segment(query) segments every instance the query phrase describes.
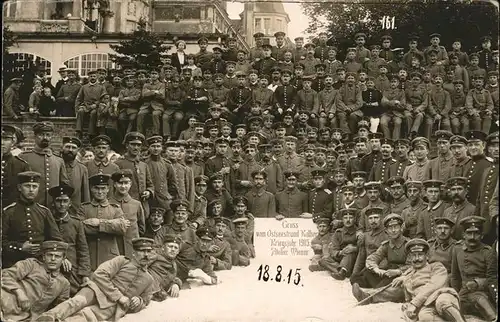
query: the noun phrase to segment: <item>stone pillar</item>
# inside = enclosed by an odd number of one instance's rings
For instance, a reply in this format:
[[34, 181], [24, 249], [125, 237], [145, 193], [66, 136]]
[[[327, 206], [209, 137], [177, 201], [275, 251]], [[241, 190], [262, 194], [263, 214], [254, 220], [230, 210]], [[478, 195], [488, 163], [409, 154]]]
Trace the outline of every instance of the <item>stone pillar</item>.
[[72, 17], [79, 18], [83, 18], [82, 15], [83, 5], [84, 1], [82, 0], [73, 0]]

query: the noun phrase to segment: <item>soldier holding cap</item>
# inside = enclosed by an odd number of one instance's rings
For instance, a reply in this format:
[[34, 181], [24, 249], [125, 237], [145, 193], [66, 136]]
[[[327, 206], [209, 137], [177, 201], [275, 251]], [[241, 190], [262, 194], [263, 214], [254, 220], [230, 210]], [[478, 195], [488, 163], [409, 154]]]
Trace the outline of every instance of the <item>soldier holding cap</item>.
[[97, 107], [101, 96], [107, 92], [105, 86], [97, 80], [97, 71], [93, 70], [88, 72], [88, 83], [81, 86], [81, 87], [76, 97], [75, 103], [75, 107], [77, 119], [76, 128], [77, 135], [81, 137], [84, 129], [83, 128], [85, 118], [90, 118], [88, 131], [89, 135], [96, 135], [97, 133], [96, 129], [97, 121]]
[[357, 238], [355, 222], [359, 210], [351, 208], [349, 209], [342, 209], [337, 216], [341, 218], [343, 226], [335, 231], [332, 236], [331, 242], [328, 247], [327, 251], [319, 261], [320, 265], [331, 273], [332, 277], [338, 280], [343, 280], [351, 275], [356, 259], [358, 252], [358, 238]]
[[[366, 258], [366, 270], [364, 277], [368, 285], [376, 289], [364, 288], [360, 288], [360, 284], [354, 283], [352, 286], [352, 291], [357, 300], [360, 301], [377, 292], [377, 288], [385, 286], [391, 283], [394, 278], [402, 275], [409, 267], [409, 260], [407, 257], [407, 252], [405, 246], [409, 239], [402, 235], [402, 228], [403, 220], [401, 216], [397, 214], [390, 214], [385, 217], [383, 222], [388, 236], [387, 240], [383, 241], [377, 250]], [[372, 303], [392, 301], [401, 302], [403, 294], [396, 292], [387, 292], [379, 296], [374, 296], [371, 301], [365, 304]], [[387, 261], [386, 265], [387, 269], [382, 269], [381, 266], [382, 261]]]
[[118, 247], [120, 251], [120, 254], [130, 257], [133, 251], [132, 242], [133, 239], [144, 235], [145, 231], [145, 221], [144, 210], [140, 202], [130, 196], [129, 191], [132, 185], [133, 174], [130, 169], [125, 169], [115, 172], [111, 177], [113, 184], [113, 195], [110, 199], [110, 203], [121, 205], [120, 206], [124, 214], [124, 218], [131, 223], [122, 239], [118, 239]]
[[88, 245], [83, 224], [70, 210], [72, 206], [71, 197], [74, 193], [74, 188], [65, 184], [60, 184], [62, 185], [51, 188], [49, 192], [53, 199], [54, 218], [64, 241], [68, 243], [68, 248], [66, 258], [63, 262], [63, 271], [71, 286], [70, 294], [74, 296], [82, 284], [87, 282], [91, 273], [90, 266], [90, 257]]
[[[453, 177], [446, 182], [448, 191], [449, 191], [452, 203], [449, 207], [445, 208], [443, 215], [445, 217], [451, 219], [454, 223], [458, 223], [462, 219], [466, 217], [474, 215], [476, 211], [476, 207], [468, 201], [466, 197], [468, 193], [468, 182], [467, 178], [461, 177]], [[453, 237], [458, 240], [462, 240], [463, 234], [462, 230], [459, 226], [454, 229], [453, 233]]]
[[77, 215], [83, 222], [89, 248], [91, 265], [91, 269], [94, 270], [101, 264], [119, 254], [118, 243], [118, 238], [122, 238], [125, 233], [130, 226], [130, 222], [124, 218], [123, 212], [118, 204], [110, 203], [108, 198], [110, 175], [98, 174], [89, 178], [91, 201], [83, 203], [79, 209]]
[[35, 201], [40, 203], [46, 206], [50, 204], [52, 200], [48, 195], [48, 191], [51, 187], [59, 185], [61, 183], [69, 184], [69, 181], [63, 159], [53, 154], [53, 150], [49, 146], [54, 133], [54, 126], [52, 122], [44, 121], [36, 123], [33, 127], [33, 131], [35, 136], [35, 147], [32, 151], [20, 153], [19, 157], [26, 161], [29, 165], [30, 169], [41, 174], [40, 186], [40, 190]]
[[450, 280], [450, 285], [459, 292], [460, 300], [465, 314], [475, 314], [488, 321], [492, 321], [496, 319], [496, 315], [495, 308], [488, 297], [486, 279], [487, 262], [491, 253], [491, 247], [481, 243], [481, 238], [484, 232], [483, 227], [485, 220], [483, 217], [471, 216], [462, 219], [459, 223], [462, 226], [464, 233], [463, 245], [455, 247], [452, 257], [452, 262]]
[[35, 202], [40, 185], [41, 177], [40, 173], [28, 171], [19, 173], [17, 178], [19, 195], [16, 201], [3, 209], [2, 218], [2, 259], [3, 267], [9, 267], [20, 260], [36, 255], [40, 249], [40, 245], [43, 241], [50, 240], [55, 240], [62, 241], [62, 237], [52, 215], [50, 210], [44, 206]]
[[430, 246], [429, 251], [429, 263], [438, 262], [442, 263], [445, 267], [449, 275], [451, 271], [451, 266], [453, 250], [456, 247], [462, 247], [462, 241], [458, 241], [452, 238], [452, 233], [455, 227], [455, 222], [453, 218], [449, 218], [444, 216], [445, 217], [438, 217], [434, 219], [435, 225], [436, 237], [428, 240]]
[[285, 180], [285, 186], [284, 190], [279, 192], [275, 195], [276, 199], [276, 204], [277, 214], [276, 219], [280, 220], [286, 218], [299, 218], [301, 214], [308, 212], [308, 202], [307, 193], [300, 191], [297, 187], [299, 173], [290, 171], [286, 171], [283, 173]]
[[330, 229], [331, 217], [314, 216], [313, 221], [317, 226], [318, 234], [310, 241], [312, 250], [313, 248], [314, 255], [309, 266], [309, 270], [312, 272], [317, 271], [322, 271], [326, 269], [320, 265], [319, 261], [324, 257], [322, 256], [327, 256], [327, 252], [332, 236]]
[[69, 244], [59, 241], [44, 241], [41, 245], [41, 259], [30, 258], [17, 262], [13, 267], [2, 269], [2, 295], [0, 299], [0, 303], [2, 308], [2, 318], [8, 321], [34, 320], [49, 308], [51, 303], [59, 303], [68, 299], [70, 295], [70, 284], [64, 276], [59, 273], [63, 262], [66, 258], [66, 252]]
[[2, 150], [1, 173], [2, 178], [1, 183], [1, 187], [2, 203], [3, 207], [9, 205], [15, 201], [20, 193], [17, 188], [18, 180], [17, 173], [28, 171], [30, 170], [29, 164], [18, 156], [15, 156], [11, 153], [15, 143], [16, 130], [14, 126], [6, 125], [2, 125]]
[[75, 190], [71, 197], [72, 205], [75, 209], [78, 209], [82, 202], [90, 201], [90, 195], [88, 181], [88, 168], [82, 163], [75, 159], [82, 146], [81, 140], [76, 137], [72, 137], [64, 136], [62, 142], [63, 143], [61, 155], [65, 163], [65, 167], [69, 178], [69, 185], [75, 189]]
[[145, 142], [145, 138], [143, 134], [138, 132], [128, 132], [124, 139], [124, 144], [126, 148], [126, 152], [122, 159], [116, 161], [115, 163], [121, 170], [128, 169], [133, 172], [132, 185], [129, 192], [131, 197], [142, 202], [146, 219], [149, 215], [149, 208], [148, 199], [154, 198], [154, 193], [155, 191], [150, 170], [145, 162], [139, 160], [142, 147]]
[[[136, 313], [144, 309], [149, 303], [152, 297], [154, 289], [154, 281], [147, 269], [156, 256], [154, 252], [154, 240], [147, 238], [137, 238], [132, 241], [134, 252], [132, 257], [117, 256], [101, 264], [93, 273], [89, 282], [75, 296], [51, 309], [40, 317], [40, 321], [53, 321], [71, 319], [79, 320], [83, 319], [100, 320], [106, 320], [119, 319], [129, 313]], [[112, 293], [119, 289], [118, 294]], [[111, 280], [109, 276], [115, 276]]]

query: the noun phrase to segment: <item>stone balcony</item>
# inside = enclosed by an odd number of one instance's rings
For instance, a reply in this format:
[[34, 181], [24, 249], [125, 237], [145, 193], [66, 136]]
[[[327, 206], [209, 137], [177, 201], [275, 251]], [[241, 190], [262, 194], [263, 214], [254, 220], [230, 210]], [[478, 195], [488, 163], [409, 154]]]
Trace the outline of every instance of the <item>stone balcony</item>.
[[77, 17], [70, 17], [66, 19], [54, 20], [28, 19], [23, 19], [11, 20], [5, 21], [5, 24], [9, 26], [11, 31], [16, 32], [43, 33], [82, 33], [85, 28], [85, 23], [81, 18]]
[[208, 20], [204, 21], [196, 20], [198, 21], [182, 21], [178, 22], [170, 21], [155, 21], [153, 25], [153, 31], [161, 33], [181, 34], [196, 33], [214, 33], [214, 26], [212, 22]]

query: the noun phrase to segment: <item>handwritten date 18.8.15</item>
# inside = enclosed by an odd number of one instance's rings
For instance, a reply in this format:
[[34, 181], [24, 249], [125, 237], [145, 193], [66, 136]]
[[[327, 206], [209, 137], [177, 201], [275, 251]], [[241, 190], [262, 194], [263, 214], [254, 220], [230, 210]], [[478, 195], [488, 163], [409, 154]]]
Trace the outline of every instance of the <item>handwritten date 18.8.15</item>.
[[278, 265], [276, 268], [276, 273], [273, 277], [273, 272], [270, 271], [269, 265], [263, 265], [261, 264], [258, 269], [258, 280], [266, 282], [270, 281], [281, 282], [289, 284], [293, 283], [298, 286], [299, 285], [304, 286], [300, 283], [301, 281], [300, 268], [296, 268], [294, 275], [292, 269], [288, 269], [288, 273], [284, 272], [282, 266]]

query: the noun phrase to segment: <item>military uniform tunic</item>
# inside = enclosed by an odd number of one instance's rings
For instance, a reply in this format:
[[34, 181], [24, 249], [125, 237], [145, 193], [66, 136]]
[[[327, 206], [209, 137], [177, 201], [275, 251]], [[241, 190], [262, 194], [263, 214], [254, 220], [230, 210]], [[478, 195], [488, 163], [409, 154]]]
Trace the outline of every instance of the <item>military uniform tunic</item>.
[[[483, 173], [479, 187], [479, 191], [477, 195], [476, 208], [476, 215], [482, 216], [483, 218], [487, 219], [487, 224], [490, 220], [490, 214], [489, 212], [490, 202], [494, 194], [495, 189], [497, 185], [499, 172], [497, 163], [493, 162], [489, 168]], [[489, 226], [485, 230], [487, 233]]]
[[447, 204], [440, 200], [438, 203], [433, 206], [428, 205], [428, 206], [418, 213], [417, 233], [417, 237], [427, 240], [436, 237], [434, 227], [435, 227], [434, 218], [442, 217], [447, 206]]
[[451, 273], [452, 255], [453, 249], [456, 247], [461, 247], [462, 242], [454, 239], [448, 239], [445, 243], [441, 243], [439, 239], [435, 238], [431, 238], [428, 242], [430, 246], [428, 253], [428, 258], [429, 256], [428, 263], [438, 262], [442, 263], [445, 267], [448, 273]]
[[329, 217], [333, 214], [333, 203], [332, 192], [328, 189], [320, 188], [316, 188], [308, 192], [308, 211], [306, 212], [313, 214], [313, 215], [318, 214]]
[[410, 163], [408, 159], [401, 160], [401, 159], [391, 164], [389, 168], [389, 178], [393, 176], [403, 176], [404, 171], [409, 164], [410, 166]]
[[72, 206], [76, 209], [78, 209], [82, 202], [86, 202], [90, 201], [90, 190], [88, 178], [88, 170], [82, 162], [75, 160], [71, 162], [66, 162], [65, 165], [69, 181], [69, 185], [74, 188], [74, 192], [71, 198]]
[[28, 163], [31, 170], [41, 174], [41, 178], [39, 191], [35, 201], [47, 206], [51, 204], [52, 200], [48, 193], [49, 189], [62, 183], [69, 184], [69, 181], [63, 159], [53, 154], [51, 148], [43, 149], [36, 147], [31, 152], [23, 152], [18, 156], [23, 159]]
[[483, 175], [486, 170], [490, 167], [492, 163], [486, 159], [484, 155], [476, 156], [472, 157], [472, 161], [468, 170], [467, 174], [464, 176], [468, 178], [468, 199], [472, 204], [476, 204], [478, 193], [479, 195], [481, 180]]
[[52, 240], [62, 241], [63, 240], [60, 232], [49, 209], [39, 203], [25, 201], [21, 196], [17, 201], [4, 208], [2, 212], [2, 263], [4, 268], [9, 267], [18, 261], [33, 256], [23, 251], [22, 246], [27, 241], [33, 244], [41, 244], [43, 241]]
[[[34, 258], [30, 258], [17, 262], [13, 267], [2, 269], [2, 295], [0, 299], [4, 320], [29, 321], [35, 318], [47, 310], [52, 304], [56, 305], [68, 299], [70, 295], [70, 284], [59, 271], [49, 273], [42, 262]], [[23, 291], [27, 297], [31, 306], [28, 313], [19, 307], [18, 298], [15, 292], [18, 289]]]
[[390, 177], [390, 168], [395, 162], [396, 164], [396, 160], [392, 158], [388, 158], [386, 159], [382, 159], [376, 163], [375, 163], [370, 172], [368, 181], [375, 181], [386, 182]]
[[451, 168], [454, 160], [451, 152], [449, 152], [444, 156], [439, 155], [439, 156], [429, 161], [429, 167], [428, 180], [440, 180], [445, 182], [452, 177], [450, 171], [451, 173]]
[[151, 156], [145, 161], [151, 175], [151, 179], [153, 183], [155, 193], [154, 198], [161, 208], [168, 209], [169, 207], [169, 201], [178, 198], [178, 183], [176, 178], [175, 171], [171, 164], [168, 161], [161, 157]]
[[94, 270], [101, 264], [106, 261], [120, 255], [117, 240], [123, 236], [126, 232], [125, 218], [123, 212], [118, 204], [112, 204], [107, 200], [100, 202], [93, 201], [82, 204], [78, 211], [77, 217], [82, 221], [92, 218], [99, 219], [99, 226], [92, 226], [84, 223], [84, 227], [91, 259], [91, 269]]
[[419, 212], [423, 211], [427, 208], [427, 204], [421, 199], [419, 199], [416, 205], [409, 204], [402, 210], [401, 215], [404, 221], [404, 228], [403, 235], [411, 239], [416, 238], [417, 231], [418, 217]]
[[221, 270], [227, 270], [231, 269], [232, 265], [232, 251], [230, 243], [223, 237], [214, 236], [213, 240], [213, 244], [219, 247], [219, 251], [215, 252], [211, 252], [208, 254], [216, 259], [216, 263], [212, 265], [214, 265], [214, 271]]
[[328, 248], [330, 244], [332, 237], [331, 233], [328, 232], [322, 235], [318, 234], [317, 236], [312, 239], [310, 243], [311, 247], [315, 245], [321, 246], [321, 249], [313, 249], [314, 255], [309, 266], [309, 271], [319, 271], [325, 269], [318, 263], [324, 255], [328, 253]]
[[126, 231], [123, 237], [117, 240], [120, 254], [128, 257], [132, 256], [133, 250], [132, 239], [137, 238], [144, 235], [145, 229], [145, 221], [144, 210], [140, 202], [134, 199], [129, 195], [122, 197], [120, 197], [115, 194], [111, 199], [110, 197], [110, 203], [121, 205], [120, 206], [124, 214], [125, 219], [130, 221], [131, 225]]
[[462, 239], [463, 231], [462, 227], [459, 224], [462, 219], [469, 216], [473, 216], [477, 208], [466, 200], [462, 204], [458, 205], [452, 204], [443, 211], [443, 216], [453, 221], [455, 224], [452, 231], [453, 231], [452, 235], [455, 239], [460, 240]]
[[407, 166], [403, 174], [403, 178], [407, 181], [411, 180], [412, 181], [424, 181], [427, 179], [429, 171], [429, 160], [427, 160], [421, 163], [420, 164], [417, 160], [416, 162], [412, 164]]
[[18, 198], [19, 192], [17, 188], [18, 180], [17, 174], [19, 173], [31, 170], [29, 164], [18, 156], [14, 156], [10, 153], [2, 155], [1, 168], [1, 187], [2, 203], [2, 207], [6, 207], [12, 203]]
[[280, 214], [288, 218], [298, 218], [303, 213], [308, 212], [308, 197], [306, 192], [299, 191], [296, 187], [290, 191], [287, 187], [286, 189], [276, 194], [276, 200], [277, 214]]

